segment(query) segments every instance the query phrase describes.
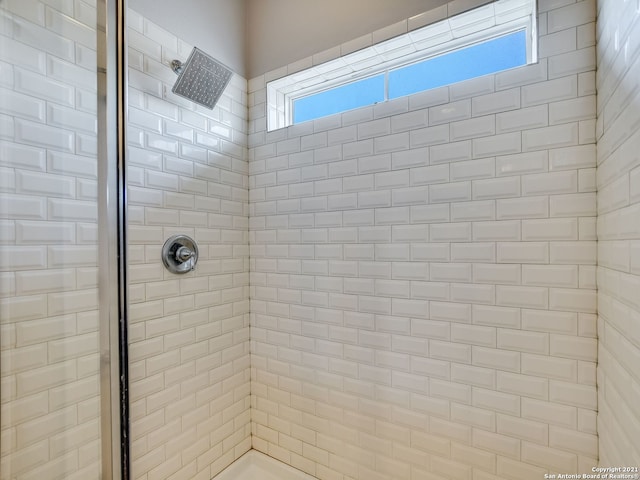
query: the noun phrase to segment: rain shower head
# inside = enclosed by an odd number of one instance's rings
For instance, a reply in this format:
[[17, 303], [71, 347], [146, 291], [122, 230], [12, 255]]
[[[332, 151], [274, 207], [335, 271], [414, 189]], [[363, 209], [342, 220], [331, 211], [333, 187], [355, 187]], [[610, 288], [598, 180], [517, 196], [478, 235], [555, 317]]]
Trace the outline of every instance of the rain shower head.
[[208, 108], [213, 109], [230, 80], [233, 73], [228, 68], [195, 46], [187, 60], [183, 65], [179, 60], [174, 60], [171, 65], [173, 69], [179, 76], [171, 91], [176, 94]]

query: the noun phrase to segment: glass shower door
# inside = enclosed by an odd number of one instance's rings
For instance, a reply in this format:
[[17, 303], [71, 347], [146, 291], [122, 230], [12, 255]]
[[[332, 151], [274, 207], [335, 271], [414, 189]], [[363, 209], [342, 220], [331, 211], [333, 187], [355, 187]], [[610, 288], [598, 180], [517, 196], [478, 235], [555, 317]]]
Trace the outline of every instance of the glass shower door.
[[98, 282], [100, 269], [99, 220], [97, 37], [97, 0], [0, 0], [0, 286], [1, 398], [0, 477], [4, 480], [99, 479], [102, 474], [100, 355], [100, 308]]

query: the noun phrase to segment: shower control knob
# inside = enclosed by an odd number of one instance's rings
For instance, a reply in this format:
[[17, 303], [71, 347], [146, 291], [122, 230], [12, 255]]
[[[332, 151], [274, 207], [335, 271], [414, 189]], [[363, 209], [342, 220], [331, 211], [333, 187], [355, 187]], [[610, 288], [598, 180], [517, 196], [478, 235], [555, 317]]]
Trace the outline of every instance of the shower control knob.
[[185, 262], [194, 256], [194, 252], [187, 247], [183, 246], [178, 248], [175, 254], [175, 256], [176, 260], [182, 263]]
[[198, 248], [196, 242], [191, 238], [185, 235], [175, 235], [166, 240], [162, 250], [162, 259], [165, 266], [171, 273], [183, 274], [195, 269], [195, 266], [198, 259]]

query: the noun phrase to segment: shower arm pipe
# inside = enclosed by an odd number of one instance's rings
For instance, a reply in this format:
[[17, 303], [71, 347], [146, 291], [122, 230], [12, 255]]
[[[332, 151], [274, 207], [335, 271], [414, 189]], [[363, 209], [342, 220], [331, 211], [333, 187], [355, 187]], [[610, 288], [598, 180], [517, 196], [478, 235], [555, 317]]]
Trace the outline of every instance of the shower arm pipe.
[[126, 18], [127, 0], [97, 0], [98, 165], [99, 297], [101, 451], [101, 480], [129, 480], [128, 357], [127, 347], [126, 236], [126, 199], [125, 166], [127, 107], [127, 85]]
[[183, 64], [184, 63], [179, 60], [175, 59], [171, 61], [170, 66], [172, 70], [176, 75], [180, 75], [182, 72], [183, 68]]

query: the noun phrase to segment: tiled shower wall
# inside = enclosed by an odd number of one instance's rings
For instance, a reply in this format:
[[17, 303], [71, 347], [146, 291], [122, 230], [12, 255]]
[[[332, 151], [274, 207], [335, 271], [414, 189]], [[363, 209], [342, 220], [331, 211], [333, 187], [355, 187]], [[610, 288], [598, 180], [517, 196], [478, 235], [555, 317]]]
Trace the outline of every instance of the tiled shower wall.
[[539, 1], [540, 60], [537, 64], [267, 133], [265, 82], [313, 63], [314, 57], [249, 81], [252, 399], [253, 447], [322, 479], [540, 479], [545, 472], [588, 472], [598, 461], [596, 426], [596, 294], [595, 1]]
[[640, 450], [637, 440], [640, 435], [640, 415], [638, 411], [638, 400], [640, 393], [640, 103], [639, 89], [640, 69], [640, 2], [605, 0], [598, 2], [598, 121], [597, 125], [598, 145], [598, 290], [599, 322], [598, 326], [599, 348], [598, 389], [598, 429], [600, 441], [600, 460], [603, 465], [640, 465]]
[[[235, 75], [214, 110], [206, 110], [169, 92], [177, 77], [166, 64], [175, 58], [185, 60], [192, 48], [131, 10], [129, 14], [129, 72], [128, 239], [130, 322], [131, 463], [134, 479], [208, 480], [250, 448], [249, 292], [247, 120], [246, 80]], [[199, 260], [195, 271], [182, 275], [170, 274], [162, 264], [160, 253], [165, 239], [177, 233], [193, 236], [199, 246]]]
[[6, 480], [56, 478], [74, 480], [99, 479], [100, 457], [97, 262], [96, 54], [95, 1], [32, 1], [8, 0], [0, 3], [0, 196], [0, 280], [1, 398], [0, 477]]

